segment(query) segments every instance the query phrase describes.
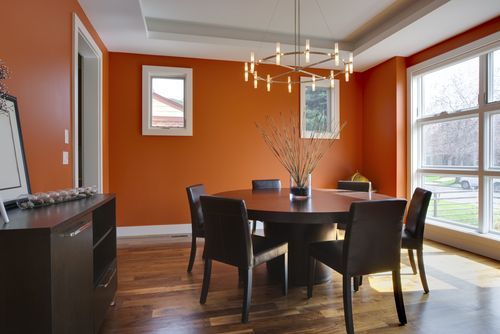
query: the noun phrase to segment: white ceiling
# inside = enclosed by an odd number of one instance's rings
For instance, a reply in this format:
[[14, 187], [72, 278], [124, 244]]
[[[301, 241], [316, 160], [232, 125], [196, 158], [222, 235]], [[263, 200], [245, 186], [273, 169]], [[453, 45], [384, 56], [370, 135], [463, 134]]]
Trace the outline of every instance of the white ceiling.
[[[258, 58], [273, 53], [275, 42], [282, 42], [282, 50], [292, 49], [293, 40], [293, 0], [79, 0], [82, 7], [110, 51], [242, 61], [247, 60], [251, 51], [255, 51]], [[500, 0], [341, 0], [301, 0], [301, 35], [310, 39], [312, 47], [326, 50], [338, 41], [343, 52], [354, 51], [355, 70], [362, 71], [394, 56], [408, 56], [495, 17], [500, 14]]]

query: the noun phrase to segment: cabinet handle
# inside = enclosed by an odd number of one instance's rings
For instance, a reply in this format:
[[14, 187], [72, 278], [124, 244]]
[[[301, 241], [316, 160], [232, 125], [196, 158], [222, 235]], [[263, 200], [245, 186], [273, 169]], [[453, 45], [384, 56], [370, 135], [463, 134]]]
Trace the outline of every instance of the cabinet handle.
[[110, 284], [114, 277], [115, 277], [117, 269], [116, 270], [116, 266], [112, 271], [106, 283], [102, 283], [97, 286], [100, 288], [107, 288]]
[[68, 233], [64, 233], [63, 236], [66, 237], [73, 237], [77, 236], [77, 235], [91, 227], [92, 223], [92, 221], [90, 221], [83, 225], [82, 225], [77, 229], [73, 231]]

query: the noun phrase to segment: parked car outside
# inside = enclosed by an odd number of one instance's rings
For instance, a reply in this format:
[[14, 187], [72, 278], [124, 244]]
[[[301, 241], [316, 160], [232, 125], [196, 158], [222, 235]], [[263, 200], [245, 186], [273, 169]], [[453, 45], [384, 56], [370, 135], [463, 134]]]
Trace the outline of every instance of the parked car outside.
[[[477, 189], [478, 187], [478, 178], [476, 177], [460, 177], [457, 179], [457, 183], [459, 183], [462, 189], [468, 190], [473, 189]], [[496, 192], [500, 192], [500, 182], [494, 182], [493, 185], [493, 191]]]

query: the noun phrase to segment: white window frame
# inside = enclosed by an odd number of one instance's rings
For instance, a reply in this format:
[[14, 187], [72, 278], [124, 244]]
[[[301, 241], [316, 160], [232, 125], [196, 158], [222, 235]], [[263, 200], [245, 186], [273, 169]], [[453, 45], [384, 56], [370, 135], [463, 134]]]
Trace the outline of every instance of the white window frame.
[[[334, 79], [334, 85], [333, 90], [330, 86], [330, 81], [319, 81], [315, 83], [316, 87], [326, 87], [331, 90], [329, 105], [330, 107], [330, 113], [331, 131], [323, 131], [319, 134], [315, 134], [316, 137], [322, 139], [331, 139], [333, 135], [340, 127], [340, 104], [339, 100], [340, 96], [340, 83], [338, 79]], [[308, 77], [301, 77], [300, 90], [300, 116], [301, 134], [301, 138], [311, 138], [314, 132], [306, 130], [306, 87], [312, 87], [312, 83]], [[340, 139], [340, 131], [337, 135], [334, 139]]]
[[[408, 154], [408, 198], [412, 196], [413, 191], [418, 185], [423, 174], [469, 175], [478, 177], [478, 197], [479, 207], [478, 220], [479, 226], [477, 230], [440, 222], [429, 217], [426, 222], [431, 225], [426, 230], [426, 237], [462, 248], [477, 252], [497, 259], [500, 246], [500, 236], [493, 232], [489, 233], [492, 205], [489, 195], [491, 179], [496, 177], [500, 178], [500, 168], [490, 168], [489, 156], [484, 152], [491, 152], [489, 144], [490, 120], [491, 116], [500, 112], [500, 101], [487, 103], [487, 63], [488, 53], [500, 47], [500, 31], [471, 43], [410, 67], [407, 70], [407, 103], [408, 117], [407, 132]], [[479, 85], [478, 108], [465, 111], [418, 118], [418, 110], [420, 101], [416, 99], [418, 87], [416, 77], [436, 69], [451, 65], [479, 56]], [[440, 168], [420, 168], [419, 163], [421, 155], [420, 146], [422, 125], [438, 121], [459, 119], [466, 117], [477, 116], [479, 120], [479, 159], [477, 168], [452, 167]]]
[[[191, 68], [171, 67], [156, 66], [142, 65], [142, 97], [143, 101], [142, 112], [142, 135], [149, 136], [193, 136], [193, 109], [192, 78], [193, 76]], [[184, 108], [185, 128], [168, 128], [152, 127], [152, 78], [180, 78], [184, 79]]]

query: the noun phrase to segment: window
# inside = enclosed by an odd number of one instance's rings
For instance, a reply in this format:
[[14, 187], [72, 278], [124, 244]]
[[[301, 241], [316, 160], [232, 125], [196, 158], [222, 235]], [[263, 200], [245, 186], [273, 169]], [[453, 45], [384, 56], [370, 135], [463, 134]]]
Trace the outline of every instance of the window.
[[143, 66], [143, 114], [142, 135], [188, 136], [192, 136], [192, 69], [186, 68], [165, 67], [151, 66]]
[[[330, 81], [322, 81], [316, 82], [314, 91], [309, 78], [302, 77], [300, 87], [301, 110], [300, 114], [301, 120], [301, 138], [310, 138], [314, 132], [316, 137], [330, 138], [339, 129], [339, 80], [334, 80], [334, 88], [330, 88]], [[339, 139], [339, 135], [334, 139]]]
[[434, 193], [429, 206], [427, 217], [443, 226], [464, 228], [473, 231], [500, 236], [500, 40], [500, 34], [489, 36], [489, 42], [483, 45], [471, 47], [469, 51], [455, 51], [415, 66], [408, 70], [410, 93], [410, 152], [411, 184], [412, 188], [419, 186], [430, 190]]

